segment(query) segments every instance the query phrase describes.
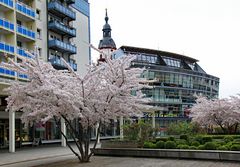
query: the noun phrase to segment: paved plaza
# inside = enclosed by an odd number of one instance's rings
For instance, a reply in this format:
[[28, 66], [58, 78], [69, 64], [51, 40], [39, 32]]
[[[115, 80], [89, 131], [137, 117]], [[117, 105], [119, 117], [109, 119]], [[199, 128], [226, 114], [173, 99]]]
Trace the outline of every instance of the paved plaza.
[[2, 151], [0, 153], [0, 167], [60, 167], [240, 167], [240, 163], [236, 162], [223, 162], [213, 161], [191, 160], [164, 159], [158, 158], [144, 158], [122, 157], [115, 157], [97, 156], [93, 156], [90, 163], [79, 164], [77, 160], [68, 148], [60, 147], [62, 146], [56, 146], [38, 147], [24, 148], [19, 150], [15, 153], [10, 153]]

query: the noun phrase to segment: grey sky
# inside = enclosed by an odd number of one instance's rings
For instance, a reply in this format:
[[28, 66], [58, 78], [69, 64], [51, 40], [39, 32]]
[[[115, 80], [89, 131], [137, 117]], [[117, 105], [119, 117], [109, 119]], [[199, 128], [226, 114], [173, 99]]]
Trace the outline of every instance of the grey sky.
[[[162, 50], [181, 54], [198, 59], [200, 64], [205, 71], [209, 74], [216, 76], [220, 78], [220, 97], [226, 97], [240, 93], [240, 45], [240, 0], [89, 0], [90, 4], [91, 26], [91, 41], [96, 47], [102, 37], [102, 27], [104, 24], [105, 8], [108, 8], [109, 22], [112, 29], [112, 36], [117, 46], [127, 45]], [[96, 59], [97, 53], [93, 52], [93, 55]]]

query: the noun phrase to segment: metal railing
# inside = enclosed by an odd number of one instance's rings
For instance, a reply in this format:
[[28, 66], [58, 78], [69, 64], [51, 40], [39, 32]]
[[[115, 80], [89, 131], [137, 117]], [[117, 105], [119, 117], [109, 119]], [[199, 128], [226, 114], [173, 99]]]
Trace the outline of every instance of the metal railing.
[[13, 0], [0, 0], [0, 3], [2, 3], [10, 7], [13, 7]]
[[28, 16], [32, 18], [35, 18], [35, 14], [36, 16], [35, 11], [35, 10], [29, 6], [25, 4], [18, 1], [16, 3], [16, 8], [19, 12], [23, 13]]
[[6, 43], [5, 42], [1, 42], [0, 40], [0, 51], [8, 52], [13, 54], [14, 52], [14, 46]]
[[17, 32], [21, 34], [30, 38], [35, 39], [35, 32], [31, 30], [30, 30], [27, 28], [23, 26], [19, 25], [17, 25]]
[[0, 18], [0, 27], [2, 27], [6, 29], [8, 29], [14, 31], [14, 24], [7, 20], [2, 18]]

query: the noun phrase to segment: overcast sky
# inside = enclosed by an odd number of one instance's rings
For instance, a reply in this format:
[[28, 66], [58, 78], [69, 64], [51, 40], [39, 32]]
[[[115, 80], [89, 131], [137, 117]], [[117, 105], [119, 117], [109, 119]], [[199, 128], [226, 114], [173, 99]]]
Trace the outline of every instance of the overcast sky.
[[[104, 25], [105, 9], [108, 8], [109, 23], [112, 29], [112, 37], [118, 47], [125, 45], [155, 49], [182, 54], [198, 59], [201, 67], [209, 74], [216, 76], [220, 78], [220, 97], [226, 97], [240, 93], [240, 23], [240, 0], [89, 0], [90, 4], [91, 34], [91, 43], [98, 47], [99, 40], [102, 38], [102, 26]], [[96, 57], [98, 53], [92, 52], [92, 56]]]

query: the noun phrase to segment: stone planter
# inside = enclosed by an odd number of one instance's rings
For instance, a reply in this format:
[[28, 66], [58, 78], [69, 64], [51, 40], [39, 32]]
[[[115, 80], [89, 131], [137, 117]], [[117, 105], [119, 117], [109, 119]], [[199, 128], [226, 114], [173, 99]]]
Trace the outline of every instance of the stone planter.
[[138, 144], [137, 141], [123, 141], [125, 140], [121, 141], [120, 140], [112, 141], [114, 140], [110, 140], [108, 141], [102, 141], [101, 144], [101, 148], [138, 148]]

